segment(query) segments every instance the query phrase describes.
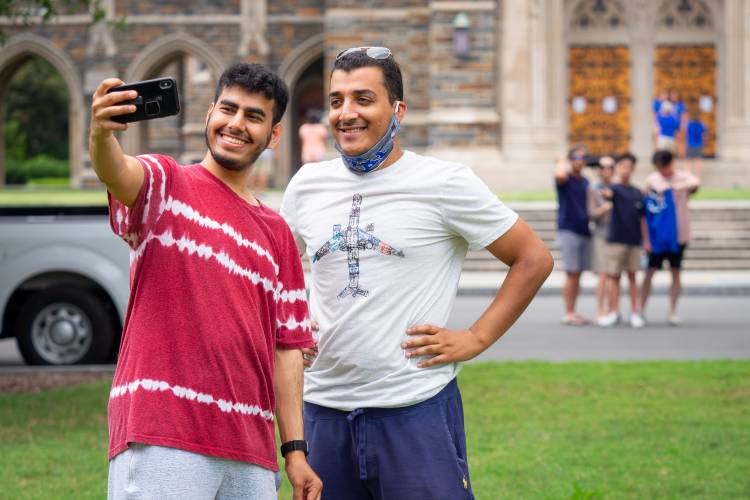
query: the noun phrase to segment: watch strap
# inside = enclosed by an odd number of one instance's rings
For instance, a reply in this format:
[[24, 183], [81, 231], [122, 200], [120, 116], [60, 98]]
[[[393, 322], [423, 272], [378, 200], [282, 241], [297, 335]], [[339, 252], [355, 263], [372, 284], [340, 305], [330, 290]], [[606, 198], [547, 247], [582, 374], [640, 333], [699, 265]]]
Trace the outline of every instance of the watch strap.
[[292, 451], [303, 451], [306, 457], [309, 453], [309, 449], [308, 444], [306, 440], [294, 440], [283, 443], [280, 448], [282, 456], [286, 457], [286, 454]]

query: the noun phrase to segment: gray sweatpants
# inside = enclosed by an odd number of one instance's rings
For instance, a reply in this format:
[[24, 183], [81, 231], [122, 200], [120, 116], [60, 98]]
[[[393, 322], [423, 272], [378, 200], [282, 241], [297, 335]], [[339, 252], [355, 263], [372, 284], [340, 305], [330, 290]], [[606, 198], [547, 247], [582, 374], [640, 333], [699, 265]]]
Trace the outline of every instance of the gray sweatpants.
[[280, 475], [268, 469], [248, 463], [197, 454], [174, 448], [131, 443], [126, 451], [119, 454], [110, 461], [108, 487], [108, 500], [178, 499], [183, 500], [243, 499], [262, 500], [277, 500], [277, 490], [280, 485]]

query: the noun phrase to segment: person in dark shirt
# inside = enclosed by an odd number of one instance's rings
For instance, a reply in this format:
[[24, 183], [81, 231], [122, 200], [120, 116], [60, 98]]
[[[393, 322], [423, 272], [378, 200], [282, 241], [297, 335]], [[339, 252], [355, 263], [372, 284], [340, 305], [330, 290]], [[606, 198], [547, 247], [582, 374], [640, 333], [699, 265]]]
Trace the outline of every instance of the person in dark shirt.
[[635, 328], [642, 328], [645, 324], [640, 309], [636, 279], [636, 273], [640, 267], [642, 232], [645, 228], [643, 193], [629, 182], [637, 159], [630, 153], [626, 153], [618, 157], [615, 169], [616, 183], [602, 190], [603, 195], [612, 201], [611, 220], [607, 236], [607, 272], [609, 279], [610, 312], [598, 323], [602, 326], [611, 326], [620, 321], [619, 301], [620, 289], [620, 277], [623, 271], [627, 273], [631, 306], [630, 325]]
[[591, 268], [591, 240], [587, 207], [588, 180], [582, 175], [587, 151], [584, 146], [575, 146], [568, 154], [569, 162], [562, 158], [558, 159], [554, 175], [559, 206], [558, 213], [558, 228], [557, 243], [562, 255], [566, 276], [563, 292], [565, 311], [562, 321], [564, 324], [578, 326], [590, 323], [587, 319], [575, 312], [575, 304], [580, 291], [580, 277], [582, 272]]

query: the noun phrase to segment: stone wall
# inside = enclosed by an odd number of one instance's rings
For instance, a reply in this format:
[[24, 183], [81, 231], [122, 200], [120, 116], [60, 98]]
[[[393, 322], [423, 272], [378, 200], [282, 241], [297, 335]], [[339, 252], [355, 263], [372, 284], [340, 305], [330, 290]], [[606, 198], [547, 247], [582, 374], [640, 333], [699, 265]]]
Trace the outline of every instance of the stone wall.
[[[405, 147], [470, 164], [485, 180], [506, 187], [547, 189], [552, 156], [566, 149], [567, 46], [581, 34], [572, 33], [571, 17], [581, 4], [576, 0], [384, 0], [286, 0], [278, 3], [265, 0], [199, 0], [188, 2], [173, 0], [102, 0], [109, 22], [126, 15], [127, 25], [119, 31], [105, 22], [90, 27], [90, 16], [81, 8], [56, 0], [60, 16], [44, 26], [33, 18], [27, 27], [0, 18], [8, 39], [0, 54], [0, 99], [16, 66], [32, 54], [47, 58], [61, 73], [71, 93], [71, 167], [76, 184], [94, 179], [86, 158], [89, 97], [103, 77], [114, 75], [131, 81], [171, 73], [180, 79], [184, 111], [180, 117], [133, 126], [122, 138], [126, 151], [134, 153], [158, 147], [179, 156], [184, 161], [198, 159], [204, 151], [203, 128], [215, 81], [224, 66], [235, 61], [262, 62], [279, 71], [293, 89], [305, 72], [323, 58], [322, 85], [326, 87], [335, 54], [351, 46], [387, 45], [402, 67], [408, 111], [400, 137]], [[750, 166], [750, 63], [750, 0], [704, 0], [711, 8], [716, 26], [710, 36], [718, 42], [719, 153], [723, 160]], [[666, 38], [652, 27], [658, 9], [677, 0], [665, 2], [603, 0], [608, 8], [618, 4], [631, 33], [617, 43], [631, 43], [633, 52], [647, 54], [655, 43], [690, 43], [690, 33]], [[292, 172], [296, 132], [291, 130], [293, 121], [285, 116], [285, 134], [276, 156], [276, 186], [284, 186]], [[634, 109], [633, 147], [642, 158], [649, 152], [648, 109]], [[454, 21], [460, 12], [468, 16], [471, 50], [464, 56], [456, 56], [453, 47]], [[649, 93], [651, 79], [646, 58], [634, 58], [633, 100]], [[612, 32], [591, 30], [581, 41], [602, 44]]]
[[[430, 59], [424, 56], [429, 52], [429, 11], [425, 6], [428, 2], [389, 2], [389, 9], [383, 10], [373, 9], [365, 2], [363, 7], [354, 7], [355, 2], [340, 0], [329, 2], [325, 18], [326, 80], [331, 70], [336, 55], [343, 49], [360, 46], [386, 46], [390, 48], [401, 68], [404, 81], [404, 98], [408, 106], [408, 115], [423, 113], [429, 109], [430, 101]], [[428, 143], [429, 131], [426, 123], [406, 119], [400, 133], [400, 139], [402, 146], [413, 148], [424, 148]]]

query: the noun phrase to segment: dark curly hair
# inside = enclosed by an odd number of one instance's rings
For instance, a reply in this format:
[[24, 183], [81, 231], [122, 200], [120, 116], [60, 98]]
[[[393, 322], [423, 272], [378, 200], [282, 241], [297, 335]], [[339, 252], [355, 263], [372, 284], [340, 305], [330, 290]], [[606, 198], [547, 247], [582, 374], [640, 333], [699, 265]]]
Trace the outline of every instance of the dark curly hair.
[[218, 81], [214, 98], [215, 103], [218, 99], [221, 93], [226, 87], [238, 87], [250, 93], [258, 93], [264, 95], [267, 99], [274, 100], [274, 108], [272, 120], [273, 126], [280, 122], [286, 109], [289, 98], [289, 93], [286, 85], [278, 75], [264, 66], [257, 64], [236, 63], [225, 69]]

